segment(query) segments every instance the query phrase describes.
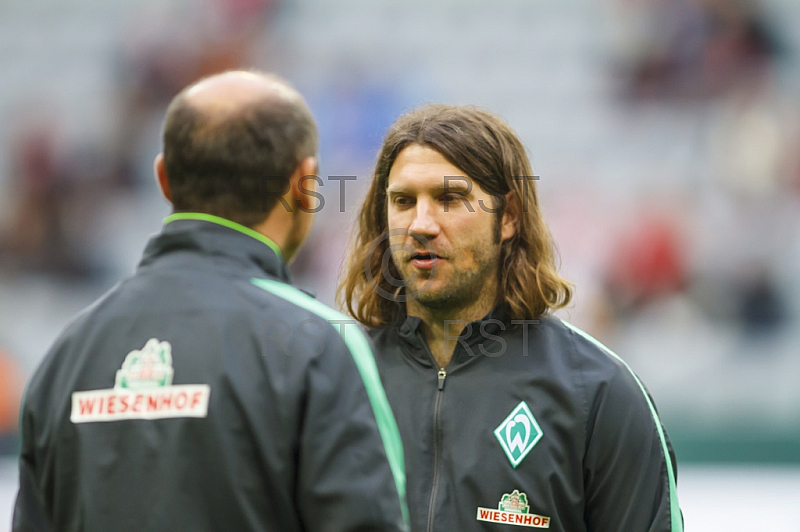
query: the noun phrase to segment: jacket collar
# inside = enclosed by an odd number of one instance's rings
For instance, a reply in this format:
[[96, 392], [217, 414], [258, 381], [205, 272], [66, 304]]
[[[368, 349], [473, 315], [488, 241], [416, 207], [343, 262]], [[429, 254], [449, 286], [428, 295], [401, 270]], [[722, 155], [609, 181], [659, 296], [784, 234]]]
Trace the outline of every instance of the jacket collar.
[[[487, 315], [480, 319], [464, 325], [461, 337], [469, 346], [509, 326], [509, 319], [506, 304], [498, 304]], [[398, 314], [393, 325], [399, 337], [405, 342], [418, 347], [419, 342], [424, 342], [420, 329], [422, 321], [419, 317], [406, 315], [405, 305], [401, 305], [401, 310]]]
[[265, 273], [287, 283], [291, 282], [291, 277], [279, 247], [269, 238], [247, 227], [224, 218], [203, 213], [176, 213], [165, 218], [162, 232], [151, 239], [146, 247], [143, 258], [139, 265], [140, 269], [162, 256], [177, 251], [186, 251], [219, 258], [226, 258], [238, 263], [240, 267], [253, 269], [253, 275], [261, 275]]

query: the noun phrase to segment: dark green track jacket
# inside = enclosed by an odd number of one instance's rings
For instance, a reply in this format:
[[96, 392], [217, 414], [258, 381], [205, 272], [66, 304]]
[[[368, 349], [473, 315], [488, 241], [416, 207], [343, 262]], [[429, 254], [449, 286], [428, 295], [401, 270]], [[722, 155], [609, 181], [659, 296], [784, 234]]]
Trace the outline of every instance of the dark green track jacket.
[[684, 529], [676, 495], [676, 462], [667, 436], [648, 392], [626, 363], [591, 337], [561, 320], [546, 316], [534, 323], [512, 323], [499, 308], [484, 319], [466, 325], [447, 368], [438, 368], [420, 332], [418, 318], [402, 317], [395, 325], [371, 330], [378, 366], [402, 435], [406, 459], [411, 527], [413, 532], [506, 532], [539, 528], [562, 532], [679, 532]]
[[184, 532], [404, 531], [405, 480], [401, 442], [366, 337], [354, 326], [343, 336], [342, 316], [287, 284], [289, 279], [278, 249], [271, 241], [240, 225], [208, 215], [171, 215], [162, 233], [151, 240], [136, 272], [68, 324], [29, 382], [21, 413], [20, 487], [13, 519], [13, 531]]

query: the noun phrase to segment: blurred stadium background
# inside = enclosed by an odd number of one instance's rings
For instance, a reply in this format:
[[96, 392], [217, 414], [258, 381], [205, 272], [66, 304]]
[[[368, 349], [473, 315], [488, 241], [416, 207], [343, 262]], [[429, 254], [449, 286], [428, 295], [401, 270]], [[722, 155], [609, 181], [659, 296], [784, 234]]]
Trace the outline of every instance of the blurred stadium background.
[[[792, 0], [510, 0], [502, 2], [455, 1], [279, 0], [3, 0], [0, 9], [0, 456], [0, 531], [7, 529], [16, 487], [17, 407], [24, 381], [70, 316], [133, 270], [148, 236], [157, 231], [169, 207], [157, 194], [151, 171], [165, 105], [178, 89], [202, 75], [241, 66], [276, 71], [305, 93], [321, 128], [321, 173], [326, 201], [305, 250], [292, 268], [299, 284], [330, 304], [347, 236], [384, 130], [401, 111], [423, 102], [480, 103], [508, 119], [529, 147], [544, 209], [560, 249], [564, 274], [577, 284], [577, 302], [562, 315], [614, 348], [644, 379], [656, 399], [679, 458], [679, 491], [688, 531], [800, 531], [800, 101], [800, 3]], [[340, 198], [340, 184], [326, 176], [356, 176]]]

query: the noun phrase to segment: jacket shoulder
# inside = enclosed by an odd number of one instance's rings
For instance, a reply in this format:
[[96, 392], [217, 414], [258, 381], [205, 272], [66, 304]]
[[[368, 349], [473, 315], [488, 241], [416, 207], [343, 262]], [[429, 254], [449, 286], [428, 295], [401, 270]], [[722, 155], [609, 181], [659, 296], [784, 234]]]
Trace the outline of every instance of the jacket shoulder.
[[593, 380], [607, 380], [619, 375], [634, 377], [634, 372], [626, 362], [617, 354], [588, 333], [566, 321], [552, 316], [549, 316], [540, 320], [542, 336], [545, 342], [557, 344], [561, 347], [558, 351], [573, 359], [573, 364], [577, 369], [585, 374], [589, 372], [594, 378]]
[[252, 278], [249, 283], [260, 289], [259, 292], [269, 294], [279, 301], [286, 303], [287, 307], [298, 309], [308, 316], [318, 316], [324, 318], [328, 321], [335, 323], [342, 321], [352, 322], [354, 321], [338, 311], [321, 302], [292, 285], [275, 279], [267, 278]]
[[611, 401], [620, 405], [637, 406], [643, 414], [650, 415], [652, 400], [644, 384], [639, 377], [623, 358], [586, 332], [564, 320], [550, 316], [540, 320], [538, 328], [538, 341], [533, 345], [550, 359], [549, 363], [571, 373], [571, 382], [581, 393], [587, 412], [599, 401]]
[[274, 279], [264, 278], [253, 278], [249, 282], [272, 301], [276, 303], [281, 312], [281, 318], [287, 321], [292, 329], [306, 323], [314, 323], [316, 328], [334, 337], [341, 337], [342, 341], [352, 352], [355, 348], [360, 351], [368, 347], [368, 342], [363, 327], [354, 319], [347, 316], [291, 285]]

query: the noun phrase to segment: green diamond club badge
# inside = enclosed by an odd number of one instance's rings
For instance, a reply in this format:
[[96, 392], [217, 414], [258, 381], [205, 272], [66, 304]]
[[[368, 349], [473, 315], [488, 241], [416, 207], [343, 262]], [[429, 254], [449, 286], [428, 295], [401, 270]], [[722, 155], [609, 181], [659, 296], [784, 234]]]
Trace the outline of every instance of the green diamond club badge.
[[513, 467], [516, 468], [544, 435], [542, 431], [526, 402], [522, 401], [494, 431], [495, 435]]

